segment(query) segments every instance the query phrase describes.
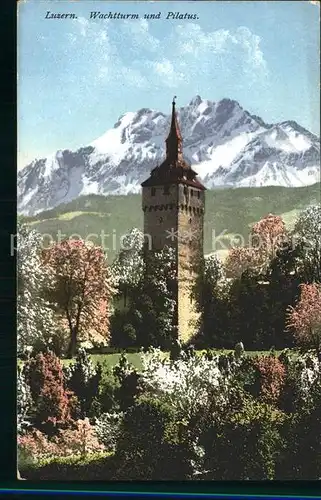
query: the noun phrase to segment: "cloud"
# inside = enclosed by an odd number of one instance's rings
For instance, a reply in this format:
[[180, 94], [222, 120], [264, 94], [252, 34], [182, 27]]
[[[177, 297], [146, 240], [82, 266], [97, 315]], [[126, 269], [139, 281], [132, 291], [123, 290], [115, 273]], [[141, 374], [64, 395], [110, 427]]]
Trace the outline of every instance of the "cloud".
[[236, 58], [241, 69], [248, 73], [253, 72], [253, 77], [257, 76], [262, 77], [267, 76], [267, 65], [261, 47], [261, 41], [260, 37], [254, 34], [246, 27], [240, 27], [233, 31], [222, 29], [211, 32], [206, 32], [197, 24], [191, 22], [186, 25], [180, 25], [176, 27], [172, 38], [173, 42], [176, 38], [176, 56], [199, 60], [200, 66], [211, 59], [212, 67], [220, 62], [220, 56], [225, 56], [225, 69], [235, 63]]
[[[104, 85], [113, 83], [133, 85], [139, 88], [148, 88], [148, 81], [138, 68], [124, 63], [120, 54], [119, 45], [120, 36], [118, 31], [117, 36], [111, 22], [105, 19], [103, 23], [92, 21], [79, 17], [74, 23], [74, 31], [67, 34], [68, 40], [72, 46], [73, 51], [77, 50], [81, 53], [88, 51], [87, 71], [85, 70], [83, 74], [83, 79], [87, 79], [90, 72], [90, 85]], [[136, 38], [142, 37], [143, 32], [147, 36], [146, 26], [139, 22], [136, 30]], [[136, 23], [131, 23], [133, 27]]]
[[155, 37], [150, 33], [149, 28], [149, 22], [145, 19], [141, 19], [136, 22], [128, 21], [124, 21], [121, 26], [122, 31], [126, 34], [126, 37], [131, 36], [131, 49], [135, 51], [143, 48], [148, 51], [153, 52], [160, 50], [161, 46], [160, 40]]
[[188, 85], [199, 80], [212, 79], [214, 73], [220, 72], [221, 79], [228, 81], [236, 75], [245, 77], [249, 86], [267, 77], [268, 73], [267, 66], [262, 49], [260, 37], [243, 26], [233, 30], [221, 29], [213, 31], [205, 31], [198, 23], [187, 23], [183, 25], [173, 25], [171, 32], [164, 38], [154, 36], [150, 31], [150, 25], [146, 19], [135, 21], [124, 21], [120, 23], [89, 21], [83, 17], [74, 21], [74, 30], [66, 35], [72, 51], [88, 51], [88, 70], [91, 75], [91, 85], [121, 84], [147, 89], [152, 86], [156, 88], [166, 87], [173, 88], [178, 85]]
[[177, 85], [183, 82], [185, 77], [184, 73], [178, 70], [170, 60], [164, 58], [160, 61], [152, 62], [149, 64], [154, 74], [158, 77], [160, 82], [161, 82], [168, 87], [173, 88], [177, 87]]
[[239, 27], [236, 31], [236, 35], [237, 43], [241, 44], [247, 54], [247, 63], [253, 66], [254, 69], [260, 69], [266, 72], [267, 70], [267, 66], [262, 50], [260, 46], [261, 42], [261, 38], [253, 33], [246, 27]]
[[180, 25], [176, 27], [173, 38], [177, 38], [177, 51], [182, 55], [186, 54], [191, 54], [197, 57], [198, 56], [211, 51], [213, 54], [225, 52], [227, 43], [231, 37], [229, 31], [223, 29], [208, 33], [204, 32], [199, 25], [193, 23], [189, 23], [186, 25]]

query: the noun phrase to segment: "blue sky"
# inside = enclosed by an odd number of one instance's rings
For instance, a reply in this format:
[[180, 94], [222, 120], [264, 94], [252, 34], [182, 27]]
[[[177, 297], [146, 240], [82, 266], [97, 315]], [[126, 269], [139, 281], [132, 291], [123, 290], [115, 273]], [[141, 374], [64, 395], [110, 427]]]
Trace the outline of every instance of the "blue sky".
[[[74, 149], [90, 143], [115, 124], [120, 114], [146, 107], [168, 112], [173, 95], [178, 95], [177, 106], [184, 106], [196, 95], [215, 101], [225, 97], [238, 100], [242, 107], [270, 122], [294, 120], [314, 133], [319, 134], [319, 88], [319, 7], [305, 1], [180, 2], [153, 1], [135, 2], [25, 0], [18, 5], [18, 168], [35, 158], [41, 158], [59, 149]], [[140, 20], [90, 20], [91, 11], [131, 13], [139, 14]], [[168, 12], [197, 14], [198, 19], [192, 20], [166, 19]], [[75, 13], [78, 19], [44, 19], [48, 10], [54, 13]], [[144, 14], [161, 12], [161, 19], [145, 20]]]

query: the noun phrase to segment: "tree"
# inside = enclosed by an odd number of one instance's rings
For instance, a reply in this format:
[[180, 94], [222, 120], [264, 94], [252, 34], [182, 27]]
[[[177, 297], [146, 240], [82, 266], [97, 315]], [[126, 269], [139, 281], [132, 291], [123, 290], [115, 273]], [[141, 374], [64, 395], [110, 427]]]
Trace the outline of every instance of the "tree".
[[271, 258], [275, 253], [282, 243], [285, 241], [286, 237], [285, 224], [281, 217], [273, 214], [269, 214], [264, 217], [254, 225], [251, 231], [251, 243], [255, 249], [262, 249], [266, 255]]
[[304, 273], [304, 281], [311, 283], [315, 281], [321, 283], [321, 208], [320, 204], [315, 206], [311, 206], [302, 211], [295, 224], [293, 236], [296, 238], [297, 244], [301, 244], [304, 250], [304, 257], [302, 261]]
[[286, 373], [285, 367], [280, 360], [272, 355], [267, 356], [257, 356], [253, 361], [260, 374], [261, 396], [262, 400], [267, 403], [273, 405], [277, 404], [285, 383]]
[[187, 441], [182, 439], [181, 432], [182, 425], [175, 409], [162, 398], [144, 395], [131, 406], [125, 414], [121, 424], [119, 436], [116, 446], [116, 453], [115, 457], [119, 464], [117, 478], [119, 480], [129, 479], [160, 480], [183, 480], [192, 478], [193, 469], [190, 463], [190, 455]]
[[295, 307], [289, 306], [288, 313], [287, 327], [293, 330], [295, 337], [300, 346], [316, 349], [318, 355], [321, 361], [321, 285], [317, 284], [302, 284], [300, 298]]
[[[283, 432], [287, 445], [285, 451], [282, 455], [278, 468], [276, 479], [287, 480], [319, 480], [321, 476], [321, 463], [320, 459], [321, 453], [321, 388], [320, 367], [317, 376], [310, 387], [308, 400], [304, 400], [295, 406], [284, 427]], [[296, 375], [296, 384], [301, 379]]]
[[219, 281], [224, 278], [224, 270], [223, 266], [221, 262], [215, 254], [211, 254], [204, 257], [204, 274], [203, 276], [204, 282], [213, 288], [215, 288]]
[[112, 319], [112, 329], [111, 333], [112, 345], [123, 348], [134, 345], [142, 347], [157, 346], [164, 348], [169, 348], [176, 333], [174, 322], [174, 317], [177, 305], [176, 300], [177, 280], [176, 276], [175, 253], [174, 248], [166, 247], [161, 251], [148, 252], [143, 260], [143, 251], [139, 254], [143, 264], [142, 270], [137, 273], [139, 279], [132, 288], [130, 304], [128, 310], [117, 312]]
[[208, 471], [207, 480], [261, 480], [274, 479], [276, 466], [279, 454], [282, 449], [282, 441], [280, 433], [283, 417], [281, 413], [274, 408], [256, 400], [250, 395], [242, 391], [236, 385], [229, 393], [229, 403], [223, 409], [217, 408], [215, 412], [207, 415], [207, 421], [201, 441], [204, 447], [205, 455], [204, 468]]
[[44, 252], [44, 261], [46, 265], [52, 272], [53, 278], [47, 289], [48, 296], [57, 309], [66, 319], [69, 331], [69, 344], [67, 352], [67, 357], [74, 357], [80, 335], [88, 338], [94, 332], [106, 337], [108, 332], [109, 306], [110, 299], [114, 290], [111, 284], [110, 274], [102, 248], [86, 242], [75, 240], [67, 240], [57, 244]]
[[73, 413], [76, 403], [75, 395], [65, 388], [65, 380], [62, 366], [59, 358], [49, 351], [46, 353], [39, 353], [36, 357], [29, 360], [25, 366], [25, 376], [30, 389], [34, 405], [34, 414], [33, 423], [35, 427], [49, 435], [57, 433], [59, 429], [69, 427], [73, 421]]
[[143, 275], [144, 265], [142, 251], [143, 249], [144, 237], [143, 233], [136, 228], [133, 228], [125, 237], [122, 242], [123, 246], [116, 258], [111, 266], [111, 273], [114, 284], [117, 288], [119, 295], [123, 295], [124, 299], [124, 304], [126, 307], [127, 298], [137, 287]]
[[78, 350], [75, 361], [65, 369], [67, 387], [76, 395], [80, 405], [80, 413], [79, 418], [83, 419], [92, 415], [94, 403], [98, 406], [99, 386], [102, 376], [102, 367], [98, 362], [95, 366], [86, 352], [83, 348]]
[[138, 324], [136, 329], [138, 345], [145, 347], [152, 345], [168, 349], [176, 335], [176, 331], [174, 319], [177, 308], [177, 284], [176, 261], [175, 250], [171, 247], [166, 246], [163, 250], [155, 252], [148, 252], [145, 256], [145, 264], [143, 276], [139, 286], [141, 291], [141, 296], [136, 295], [133, 305], [137, 312], [136, 316], [138, 320]]
[[250, 244], [245, 247], [231, 248], [225, 263], [226, 275], [234, 280], [231, 285], [229, 309], [231, 311], [230, 330], [234, 335], [235, 340], [244, 340], [247, 347], [266, 348], [275, 345], [279, 347], [284, 347], [284, 336], [279, 334], [284, 332], [286, 307], [294, 301], [297, 293], [297, 276], [292, 275], [293, 267], [293, 255], [291, 255], [289, 237], [285, 229], [284, 222], [280, 216], [269, 214], [254, 225], [250, 233]]
[[276, 254], [277, 250], [282, 246], [287, 237], [285, 229], [285, 225], [281, 217], [275, 215], [269, 214], [253, 225], [250, 234], [250, 240], [249, 245], [242, 247], [235, 247], [231, 248], [225, 263], [226, 272], [228, 277], [235, 278], [241, 277], [244, 272], [249, 271], [257, 275], [261, 274], [265, 272], [271, 260]]
[[195, 296], [200, 316], [198, 333], [193, 341], [198, 347], [212, 346], [221, 347], [232, 346], [234, 341], [229, 338], [229, 294], [230, 284], [225, 275], [225, 270], [221, 262], [216, 255], [212, 254], [205, 257], [200, 270], [198, 281], [195, 288]]
[[17, 429], [19, 434], [21, 434], [30, 426], [30, 422], [32, 414], [32, 400], [30, 388], [27, 383], [24, 369], [18, 366], [17, 373]]
[[250, 270], [254, 270], [258, 268], [258, 265], [261, 260], [258, 253], [253, 248], [245, 247], [235, 247], [230, 249], [227, 257], [225, 263], [225, 269], [227, 277], [233, 279], [240, 278], [246, 271]]
[[29, 347], [34, 347], [43, 348], [46, 346], [52, 347], [57, 329], [57, 322], [49, 303], [45, 299], [43, 295], [43, 291], [46, 285], [51, 281], [52, 277], [50, 269], [44, 267], [42, 263], [41, 254], [42, 236], [36, 231], [31, 229], [25, 224], [19, 222], [17, 231], [17, 331], [18, 351], [23, 352]]

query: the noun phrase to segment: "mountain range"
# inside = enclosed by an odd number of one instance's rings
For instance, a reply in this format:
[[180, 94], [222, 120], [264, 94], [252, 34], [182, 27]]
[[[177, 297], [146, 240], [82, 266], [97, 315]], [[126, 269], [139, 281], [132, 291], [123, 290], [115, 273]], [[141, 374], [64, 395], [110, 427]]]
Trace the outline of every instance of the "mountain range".
[[[186, 107], [181, 107], [177, 112], [183, 138], [183, 149], [185, 158], [193, 167], [207, 188], [279, 186], [294, 187], [311, 185], [320, 181], [320, 139], [294, 121], [271, 124], [266, 123], [259, 117], [243, 109], [236, 100], [225, 99], [215, 102], [195, 96]], [[129, 112], [122, 115], [111, 129], [90, 144], [75, 151], [61, 150], [49, 157], [35, 160], [18, 172], [18, 212], [27, 215], [32, 215], [88, 194], [121, 195], [140, 192], [140, 185], [149, 175], [152, 168], [163, 160], [165, 152], [165, 139], [169, 131], [170, 116], [144, 107], [136, 112]]]

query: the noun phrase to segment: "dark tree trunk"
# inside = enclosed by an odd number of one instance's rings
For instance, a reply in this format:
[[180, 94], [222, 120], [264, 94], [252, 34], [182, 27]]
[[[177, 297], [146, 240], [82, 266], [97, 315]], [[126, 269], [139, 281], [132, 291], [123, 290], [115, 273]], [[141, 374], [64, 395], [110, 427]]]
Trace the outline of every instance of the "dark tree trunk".
[[126, 307], [127, 303], [127, 287], [125, 287], [124, 290], [124, 307]]
[[75, 326], [73, 327], [72, 328], [69, 343], [67, 351], [67, 359], [71, 359], [76, 355], [77, 339], [77, 329]]

